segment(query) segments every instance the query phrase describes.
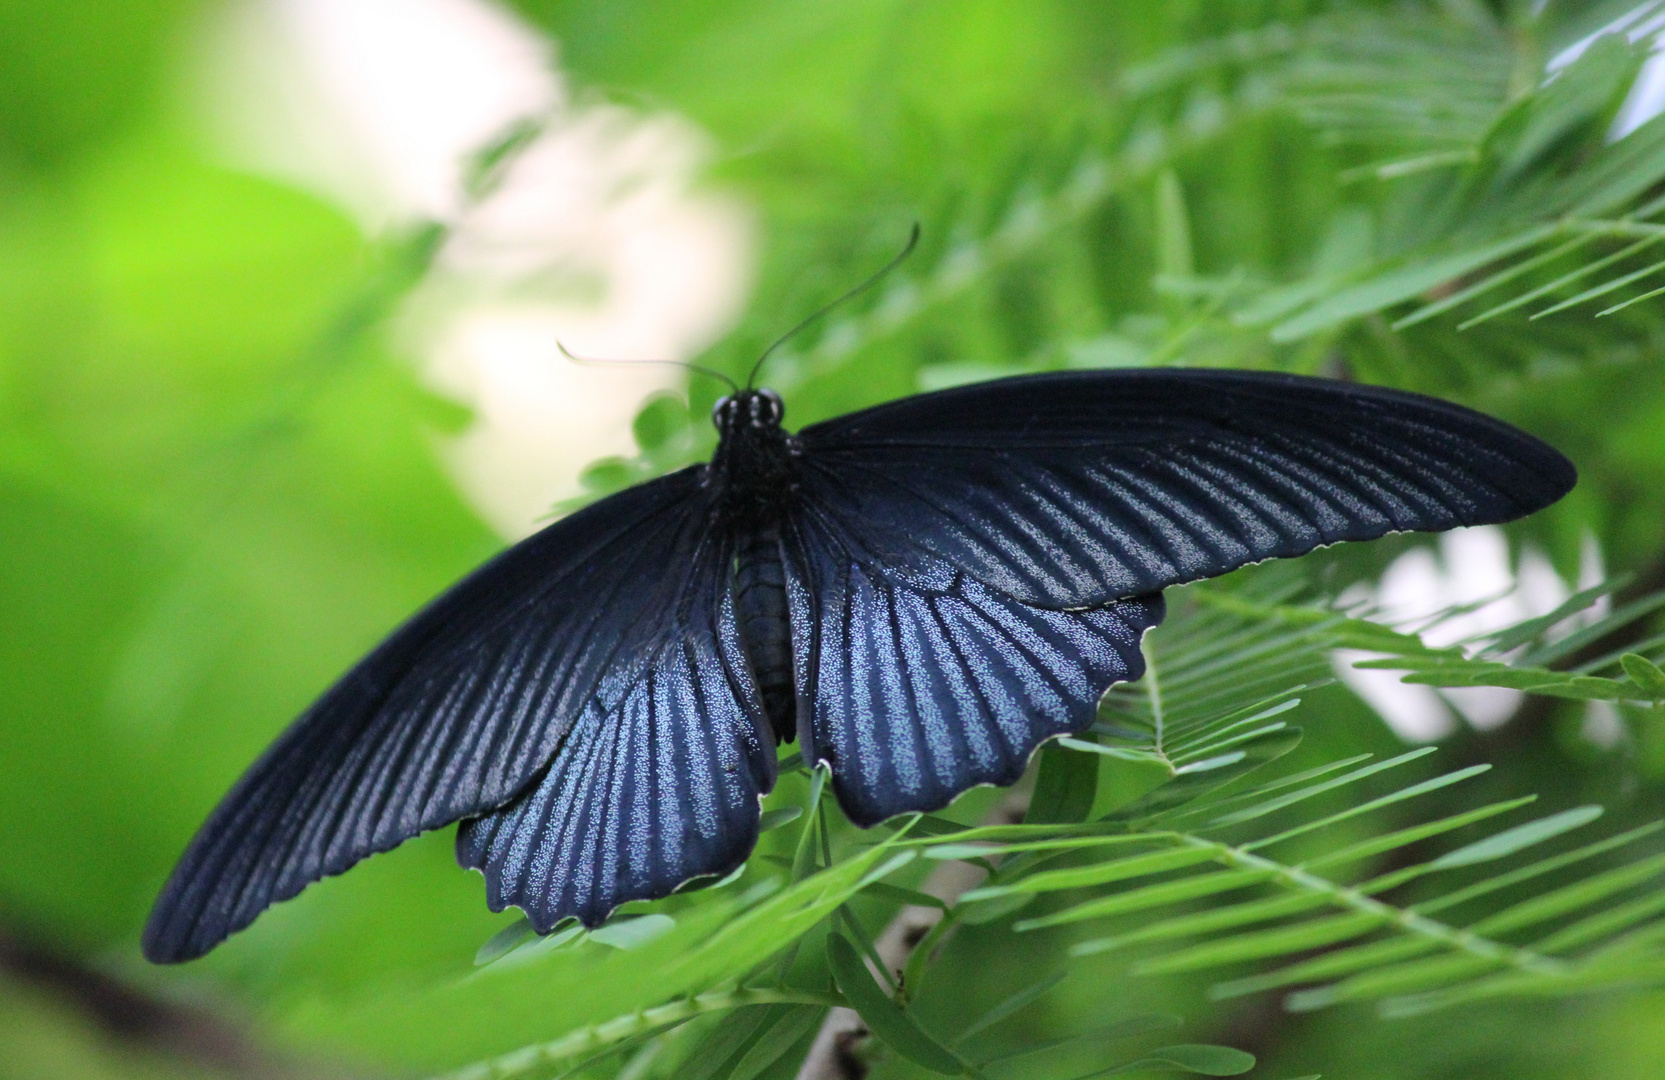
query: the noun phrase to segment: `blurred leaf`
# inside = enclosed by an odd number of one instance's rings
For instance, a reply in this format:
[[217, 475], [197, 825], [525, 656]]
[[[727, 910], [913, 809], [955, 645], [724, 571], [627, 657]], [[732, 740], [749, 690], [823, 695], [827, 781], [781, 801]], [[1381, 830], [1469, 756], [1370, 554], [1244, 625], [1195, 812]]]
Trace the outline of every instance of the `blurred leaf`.
[[1095, 759], [1057, 741], [1044, 744], [1040, 752], [1040, 764], [1035, 786], [1025, 817], [1026, 822], [1035, 824], [1068, 823], [1084, 820], [1093, 804], [1097, 788], [1098, 764]]
[[827, 945], [828, 964], [839, 987], [871, 1030], [892, 1049], [905, 1058], [933, 1072], [949, 1075], [964, 1075], [968, 1068], [959, 1058], [922, 1030], [874, 981], [854, 947], [841, 935], [835, 932], [828, 936]]
[[589, 940], [624, 950], [636, 949], [675, 929], [675, 921], [667, 916], [658, 914], [647, 914], [631, 918], [616, 918], [588, 933]]
[[1140, 1060], [1121, 1067], [1114, 1071], [1132, 1071], [1142, 1068], [1167, 1066], [1191, 1073], [1212, 1076], [1232, 1076], [1246, 1072], [1254, 1067], [1256, 1060], [1253, 1055], [1233, 1048], [1204, 1044], [1181, 1044], [1153, 1050]]

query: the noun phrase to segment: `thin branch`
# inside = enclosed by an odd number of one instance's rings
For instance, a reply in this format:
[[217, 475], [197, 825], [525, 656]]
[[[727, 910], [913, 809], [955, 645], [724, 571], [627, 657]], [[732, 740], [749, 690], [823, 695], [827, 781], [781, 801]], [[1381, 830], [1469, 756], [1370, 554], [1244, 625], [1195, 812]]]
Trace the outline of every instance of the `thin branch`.
[[281, 1060], [256, 1043], [243, 1027], [209, 1010], [160, 997], [126, 983], [34, 937], [0, 929], [0, 976], [48, 993], [89, 1022], [108, 1039], [133, 1051], [164, 1056], [219, 1075], [257, 1080], [299, 1080], [304, 1077], [345, 1076], [347, 1070], [317, 1066], [303, 1069], [299, 1064]]

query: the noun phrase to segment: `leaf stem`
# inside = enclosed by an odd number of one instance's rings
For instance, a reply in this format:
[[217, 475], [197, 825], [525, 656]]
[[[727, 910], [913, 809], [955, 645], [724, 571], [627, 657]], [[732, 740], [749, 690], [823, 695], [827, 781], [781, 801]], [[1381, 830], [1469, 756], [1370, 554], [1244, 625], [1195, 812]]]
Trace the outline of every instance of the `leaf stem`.
[[1511, 946], [1484, 936], [1375, 899], [1357, 886], [1343, 886], [1297, 866], [1292, 866], [1256, 855], [1240, 847], [1234, 847], [1197, 837], [1186, 836], [1183, 841], [1189, 845], [1214, 849], [1222, 862], [1235, 867], [1264, 871], [1271, 875], [1271, 881], [1312, 894], [1328, 897], [1331, 903], [1377, 919], [1384, 926], [1393, 926], [1411, 934], [1501, 966], [1540, 975], [1557, 976], [1565, 974], [1569, 967], [1566, 962], [1528, 949]]
[[[1145, 641], [1144, 648], [1146, 665], [1145, 680], [1147, 688], [1147, 697], [1151, 708], [1155, 751], [1166, 759], [1165, 734], [1165, 716], [1156, 655], [1154, 645]], [[1169, 768], [1173, 768], [1172, 762], [1168, 762]]]
[[505, 1080], [611, 1045], [657, 1027], [683, 1022], [706, 1014], [749, 1006], [779, 1004], [839, 1007], [847, 1004], [841, 994], [776, 987], [719, 991], [699, 995], [619, 1017], [578, 1030], [550, 1042], [535, 1044], [471, 1065], [432, 1080]]

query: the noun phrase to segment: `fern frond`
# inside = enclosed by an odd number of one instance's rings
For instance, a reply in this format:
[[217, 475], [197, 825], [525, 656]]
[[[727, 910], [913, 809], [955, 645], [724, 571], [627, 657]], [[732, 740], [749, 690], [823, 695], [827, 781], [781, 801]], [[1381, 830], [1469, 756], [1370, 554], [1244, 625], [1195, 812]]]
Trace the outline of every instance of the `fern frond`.
[[[1665, 178], [1665, 120], [1652, 120], [1612, 142], [1607, 134], [1645, 55], [1620, 32], [1599, 37], [1572, 62], [1554, 73], [1543, 71], [1539, 40], [1559, 33], [1559, 17], [1547, 11], [1525, 33], [1451, 15], [1347, 12], [1316, 17], [1305, 24], [1190, 45], [1141, 69], [1140, 85], [1163, 85], [1243, 56], [1280, 104], [1316, 132], [1321, 141], [1374, 159], [1346, 170], [1346, 178], [1379, 182], [1384, 230], [1372, 258], [1345, 271], [1316, 274], [1236, 305], [1238, 325], [1266, 327], [1275, 342], [1294, 342], [1367, 315], [1421, 301], [1398, 317], [1395, 328], [1410, 327], [1485, 299], [1486, 307], [1463, 320], [1464, 329], [1546, 299], [1532, 317], [1541, 318], [1629, 290], [1665, 266], [1642, 258], [1657, 232], [1660, 203], [1645, 196]], [[1602, 308], [1614, 315], [1641, 299], [1635, 294]]]
[[1410, 13], [1387, 16], [1347, 12], [1310, 23], [1302, 47], [1276, 76], [1277, 86], [1296, 114], [1334, 145], [1363, 145], [1375, 150], [1400, 144], [1421, 154], [1452, 149], [1469, 151], [1485, 136], [1509, 94], [1512, 63], [1509, 46], [1500, 29]]
[[[1158, 763], [1170, 781], [1096, 822], [961, 830], [910, 841], [932, 859], [1003, 859], [982, 887], [963, 895], [961, 904], [1013, 910], [1039, 898], [1069, 896], [1071, 901], [1015, 923], [1018, 933], [1090, 923], [1132, 923], [1075, 943], [1071, 954], [1134, 953], [1134, 973], [1166, 976], [1257, 966], [1213, 985], [1216, 999], [1295, 987], [1284, 1003], [1295, 1011], [1365, 1000], [1392, 1016], [1486, 997], [1570, 994], [1621, 985], [1665, 983], [1665, 904], [1656, 887], [1665, 858], [1640, 846], [1662, 828], [1658, 823], [1528, 861], [1522, 859], [1599, 819], [1601, 808], [1585, 805], [1520, 821], [1532, 797], [1514, 797], [1404, 825], [1404, 812], [1487, 771], [1483, 764], [1406, 782], [1374, 796], [1356, 794], [1437, 751], [1429, 746], [1380, 761], [1352, 757], [1242, 790], [1233, 782], [1276, 759], [1300, 734], [1280, 718], [1299, 701], [1300, 685], [1238, 709], [1211, 709], [1223, 687], [1244, 686], [1319, 661], [1332, 647], [1364, 647], [1396, 653], [1392, 664], [1424, 663], [1426, 673], [1505, 669], [1541, 694], [1630, 696], [1654, 679], [1665, 689], [1665, 671], [1630, 660], [1624, 681], [1520, 666], [1569, 640], [1553, 636], [1568, 619], [1590, 611], [1618, 582], [1581, 592], [1556, 612], [1489, 634], [1472, 649], [1430, 649], [1418, 638], [1267, 592], [1197, 589], [1164, 630], [1175, 639], [1140, 684], [1108, 694], [1096, 740], [1065, 742], [1070, 751]], [[1579, 637], [1597, 640], [1665, 604], [1652, 596], [1592, 620]], [[1428, 852], [1445, 836], [1513, 819], [1514, 823], [1441, 852]]]
[[[1594, 821], [1600, 809], [1585, 806], [1539, 818], [1395, 871], [1337, 876], [1320, 870], [1394, 851], [1523, 807], [1527, 800], [1509, 800], [1373, 839], [1307, 861], [1279, 859], [1265, 849], [1464, 781], [1485, 769], [1483, 765], [1417, 782], [1339, 812], [1228, 843], [1213, 835], [1421, 757], [1415, 751], [1181, 830], [1137, 830], [1141, 852], [1094, 859], [1068, 869], [999, 874], [1003, 882], [967, 895], [967, 901], [1119, 884], [1116, 890], [1016, 924], [1018, 932], [1154, 912], [1156, 920], [1073, 946], [1075, 956], [1143, 948], [1133, 972], [1148, 975], [1199, 972], [1251, 963], [1283, 965], [1268, 973], [1222, 981], [1212, 991], [1219, 998], [1314, 983], [1285, 1001], [1297, 1011], [1354, 1000], [1378, 1001], [1388, 1013], [1430, 1008], [1479, 996], [1567, 993], [1638, 981], [1665, 982], [1665, 906], [1656, 890], [1637, 894], [1665, 871], [1665, 855], [1649, 856], [1553, 889], [1472, 921], [1452, 921], [1434, 916], [1499, 889], [1621, 848], [1657, 831], [1653, 825], [1522, 867], [1510, 874], [1410, 903], [1390, 898], [1412, 881], [1504, 860]], [[1108, 850], [1100, 838], [1086, 836], [1050, 848], [1092, 857]], [[1194, 901], [1251, 892], [1248, 896], [1197, 912]], [[991, 850], [1022, 851], [1022, 842]], [[1330, 949], [1314, 960], [1299, 957]]]
[[900, 334], [961, 299], [1011, 267], [1057, 246], [1058, 238], [1080, 228], [1086, 219], [1112, 198], [1141, 189], [1180, 159], [1205, 147], [1246, 118], [1266, 112], [1272, 104], [1262, 96], [1246, 92], [1233, 97], [1211, 98], [1210, 108], [1193, 110], [1183, 122], [1170, 125], [1147, 125], [1132, 130], [1116, 148], [1090, 147], [1081, 153], [1060, 184], [1047, 188], [1030, 185], [1015, 191], [990, 229], [966, 221], [941, 223], [935, 231], [951, 238], [935, 255], [915, 256], [914, 265], [900, 268], [870, 304], [854, 313], [832, 318], [808, 349], [784, 351], [771, 360], [771, 380], [783, 390], [836, 370], [857, 353]]

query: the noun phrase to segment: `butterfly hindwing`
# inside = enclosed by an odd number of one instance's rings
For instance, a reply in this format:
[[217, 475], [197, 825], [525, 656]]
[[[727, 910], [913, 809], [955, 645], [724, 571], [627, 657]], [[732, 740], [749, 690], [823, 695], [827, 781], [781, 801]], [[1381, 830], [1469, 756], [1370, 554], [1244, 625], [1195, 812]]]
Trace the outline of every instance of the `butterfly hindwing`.
[[805, 428], [798, 436], [804, 499], [850, 524], [852, 535], [873, 561], [899, 569], [945, 562], [1006, 595], [1042, 606], [1075, 608], [1212, 576], [1266, 558], [1298, 555], [1337, 541], [1510, 520], [1548, 505], [1572, 487], [1573, 467], [1551, 448], [1512, 427], [1467, 409], [1423, 396], [1336, 381], [1255, 372], [1153, 369], [1061, 373], [1001, 380], [907, 398]]
[[156, 961], [179, 961], [202, 954], [278, 900], [428, 829], [494, 810], [514, 799], [548, 764], [576, 719], [587, 714], [601, 685], [632, 686], [687, 632], [695, 568], [710, 564], [710, 497], [697, 466], [604, 499], [510, 548], [433, 602], [351, 670], [288, 729], [224, 799], [198, 833], [159, 898], [144, 935], [145, 954]]
[[599, 694], [571, 729], [545, 773], [527, 793], [497, 812], [464, 822], [457, 835], [458, 861], [484, 871], [491, 910], [517, 905], [541, 934], [569, 915], [596, 926], [621, 902], [665, 896], [692, 878], [726, 874], [744, 862], [759, 834], [759, 799], [773, 784], [775, 749], [738, 637], [726, 573], [730, 553], [717, 549], [693, 570], [685, 635], [666, 643], [634, 681]]
[[829, 761], [838, 801], [852, 821], [865, 827], [901, 812], [935, 810], [975, 784], [1009, 785], [1020, 777], [1034, 749], [1049, 737], [1081, 731], [1092, 723], [1100, 697], [1113, 682], [1138, 678], [1144, 669], [1139, 640], [1165, 613], [1160, 594], [1124, 599], [1075, 612], [1039, 608], [999, 593], [943, 562], [924, 572], [900, 573], [867, 561], [840, 540], [838, 526], [808, 508], [800, 519], [790, 562], [802, 586], [792, 591], [793, 634], [798, 647], [799, 727], [806, 759]]

